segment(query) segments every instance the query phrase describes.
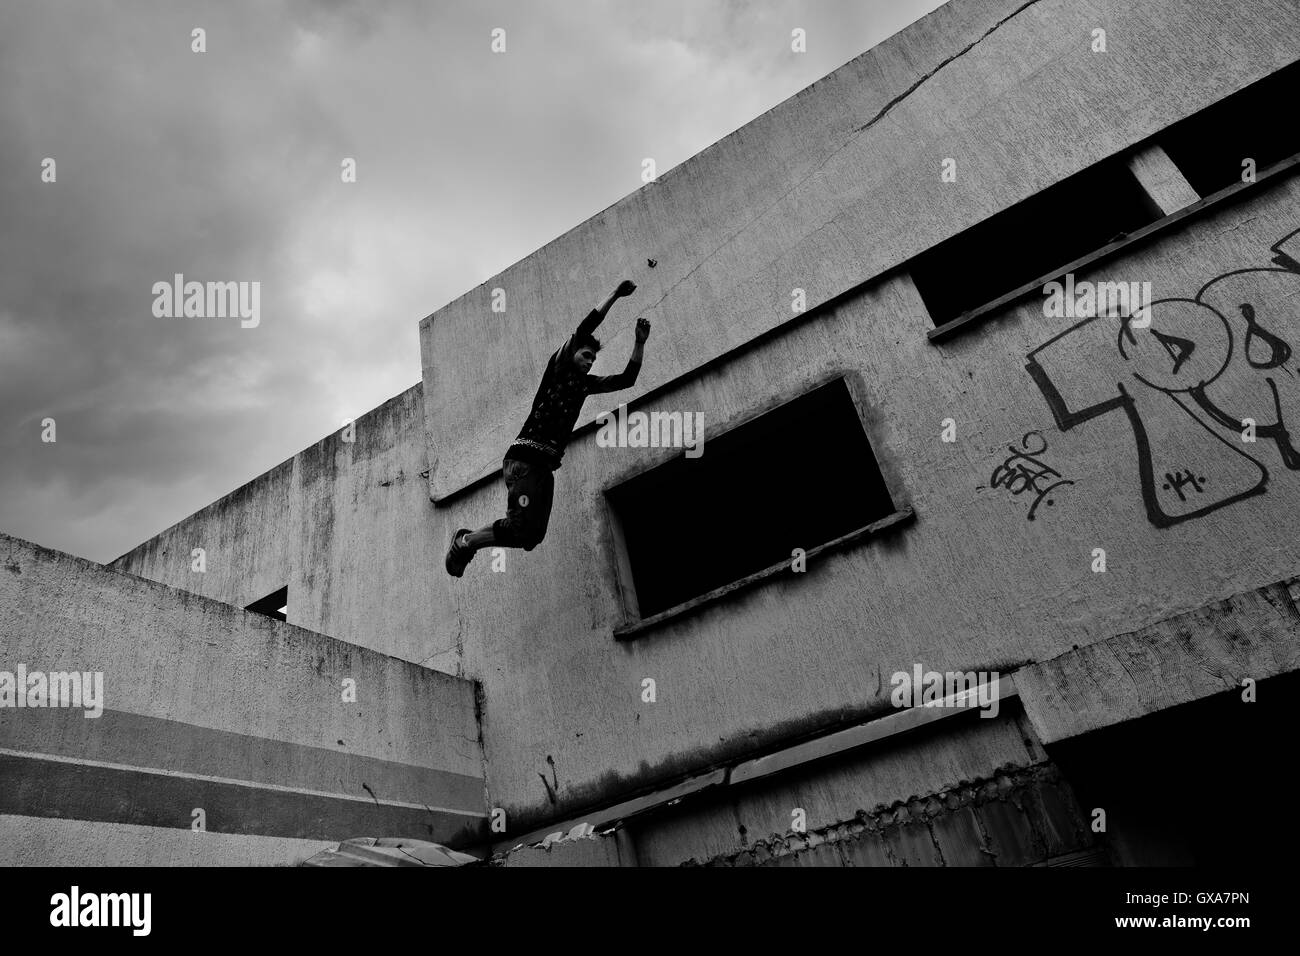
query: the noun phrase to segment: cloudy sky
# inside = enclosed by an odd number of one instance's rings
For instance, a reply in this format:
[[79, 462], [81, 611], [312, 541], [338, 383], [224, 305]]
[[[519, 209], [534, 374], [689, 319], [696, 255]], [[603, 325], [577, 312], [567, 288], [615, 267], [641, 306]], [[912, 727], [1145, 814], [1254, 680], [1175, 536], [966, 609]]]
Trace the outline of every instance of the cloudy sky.
[[[417, 321], [639, 187], [642, 159], [652, 155], [661, 174], [936, 7], [943, 0], [545, 0], [413, 2], [244, 2], [1, 0], [0, 19], [0, 530], [98, 561], [111, 559], [420, 380]], [[261, 282], [261, 323], [245, 330], [237, 319], [155, 318], [153, 285], [177, 273], [193, 279]], [[807, 53], [790, 53], [790, 31], [807, 30]], [[357, 183], [341, 183], [340, 162], [356, 158]], [[506, 29], [506, 54], [489, 49], [494, 27]], [[195, 27], [206, 30], [206, 53], [190, 50]], [[41, 442], [43, 419], [55, 419], [56, 442]], [[45, 158], [54, 159], [55, 182], [41, 181]]]

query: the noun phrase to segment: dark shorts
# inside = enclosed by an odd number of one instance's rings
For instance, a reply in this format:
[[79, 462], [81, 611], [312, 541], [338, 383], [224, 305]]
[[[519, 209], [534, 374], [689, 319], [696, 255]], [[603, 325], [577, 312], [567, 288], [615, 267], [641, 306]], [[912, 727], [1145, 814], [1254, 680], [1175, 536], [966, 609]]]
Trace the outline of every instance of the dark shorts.
[[500, 546], [520, 548], [529, 552], [542, 541], [546, 532], [553, 503], [554, 472], [539, 464], [508, 458], [503, 461], [503, 475], [507, 490], [507, 516], [493, 523], [495, 543]]

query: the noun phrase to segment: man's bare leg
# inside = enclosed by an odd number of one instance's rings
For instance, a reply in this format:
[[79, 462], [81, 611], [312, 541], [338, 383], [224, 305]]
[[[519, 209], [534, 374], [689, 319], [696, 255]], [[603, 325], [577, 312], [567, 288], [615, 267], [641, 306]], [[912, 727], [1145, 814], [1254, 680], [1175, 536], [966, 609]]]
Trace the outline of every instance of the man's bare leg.
[[495, 541], [495, 533], [493, 525], [489, 525], [481, 529], [462, 536], [460, 540], [461, 544], [474, 550], [478, 550], [493, 545]]

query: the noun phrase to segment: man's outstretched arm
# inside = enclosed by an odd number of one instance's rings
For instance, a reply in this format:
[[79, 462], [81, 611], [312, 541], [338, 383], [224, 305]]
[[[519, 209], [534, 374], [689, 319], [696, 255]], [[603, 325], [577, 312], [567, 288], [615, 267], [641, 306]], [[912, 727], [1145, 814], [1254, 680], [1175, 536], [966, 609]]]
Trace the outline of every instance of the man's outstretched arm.
[[618, 298], [630, 296], [636, 290], [636, 285], [629, 280], [624, 279], [619, 285], [608, 297], [585, 317], [580, 324], [575, 334], [575, 338], [593, 335], [595, 331], [604, 320], [613, 304]]
[[638, 318], [635, 332], [635, 344], [627, 365], [623, 372], [610, 376], [588, 375], [587, 380], [589, 393], [613, 392], [630, 387], [637, 379], [642, 363], [644, 345], [650, 332], [650, 324], [645, 318]]

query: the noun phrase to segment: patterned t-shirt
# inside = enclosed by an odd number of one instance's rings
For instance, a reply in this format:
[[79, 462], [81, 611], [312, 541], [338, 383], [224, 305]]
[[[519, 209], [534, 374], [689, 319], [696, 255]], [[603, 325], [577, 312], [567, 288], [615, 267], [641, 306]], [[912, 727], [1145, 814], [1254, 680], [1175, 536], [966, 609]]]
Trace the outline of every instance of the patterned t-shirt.
[[603, 317], [599, 311], [592, 310], [574, 333], [549, 359], [529, 414], [517, 438], [508, 449], [505, 457], [540, 464], [555, 470], [559, 468], [566, 445], [588, 394], [617, 391], [635, 383], [640, 367], [639, 361], [630, 361], [622, 374], [601, 376], [582, 373], [573, 358], [575, 340], [593, 333]]

